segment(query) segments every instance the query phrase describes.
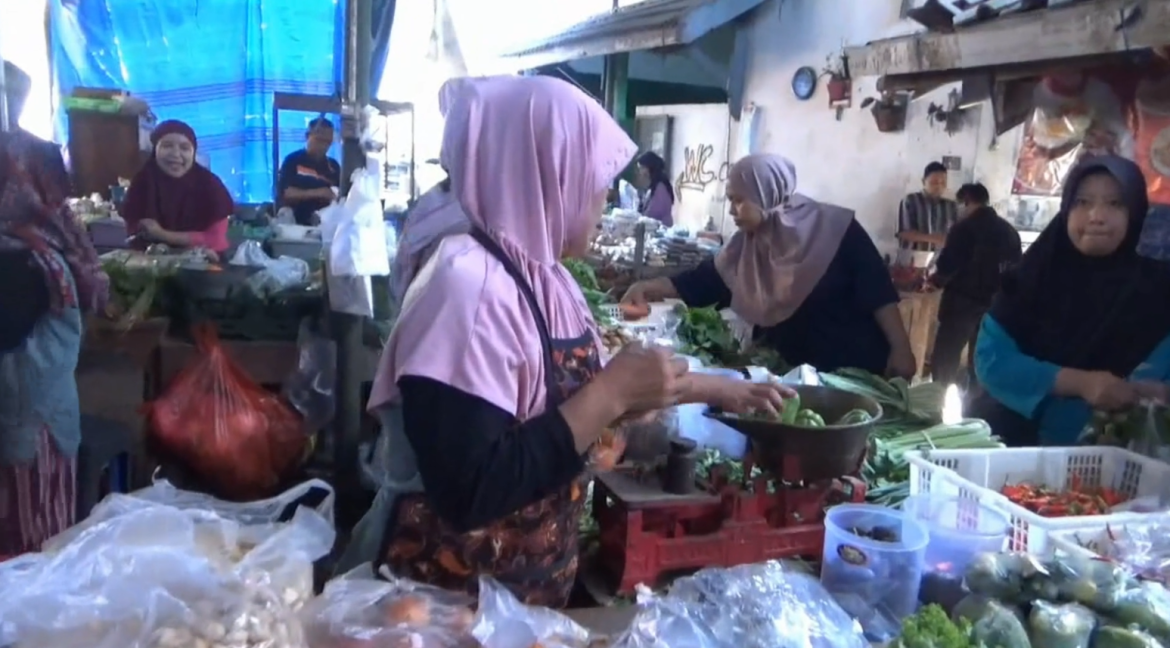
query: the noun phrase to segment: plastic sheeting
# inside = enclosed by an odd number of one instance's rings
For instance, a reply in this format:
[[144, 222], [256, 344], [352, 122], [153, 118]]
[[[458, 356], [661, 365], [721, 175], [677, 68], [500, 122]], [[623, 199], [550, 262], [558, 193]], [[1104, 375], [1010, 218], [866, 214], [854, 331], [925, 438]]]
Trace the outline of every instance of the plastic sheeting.
[[[51, 0], [51, 50], [55, 86], [66, 97], [76, 86], [125, 89], [147, 101], [159, 119], [180, 119], [190, 124], [199, 136], [199, 150], [238, 202], [255, 203], [271, 200], [273, 183], [271, 117], [273, 92], [334, 96], [340, 69], [339, 47], [343, 41], [343, 3], [330, 0]], [[303, 145], [305, 123], [314, 116], [281, 114], [280, 150], [283, 156]], [[62, 141], [67, 133], [66, 115], [60, 114], [56, 125]]]

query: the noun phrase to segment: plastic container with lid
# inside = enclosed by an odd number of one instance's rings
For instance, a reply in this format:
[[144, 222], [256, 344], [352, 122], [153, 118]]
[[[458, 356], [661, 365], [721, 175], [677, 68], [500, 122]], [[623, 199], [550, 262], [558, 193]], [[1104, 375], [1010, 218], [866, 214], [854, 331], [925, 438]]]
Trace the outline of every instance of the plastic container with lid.
[[897, 634], [901, 621], [916, 610], [929, 534], [926, 526], [904, 512], [869, 504], [845, 504], [829, 509], [825, 521], [825, 538], [821, 578], [822, 583], [842, 607], [861, 624], [868, 639], [875, 641], [886, 641]]
[[919, 597], [923, 604], [936, 603], [949, 611], [964, 597], [963, 576], [969, 563], [980, 553], [1002, 551], [1010, 534], [1011, 522], [1007, 515], [986, 506], [975, 500], [945, 496], [917, 495], [903, 503], [903, 511], [926, 526], [929, 534], [929, 541], [925, 552], [924, 571]]

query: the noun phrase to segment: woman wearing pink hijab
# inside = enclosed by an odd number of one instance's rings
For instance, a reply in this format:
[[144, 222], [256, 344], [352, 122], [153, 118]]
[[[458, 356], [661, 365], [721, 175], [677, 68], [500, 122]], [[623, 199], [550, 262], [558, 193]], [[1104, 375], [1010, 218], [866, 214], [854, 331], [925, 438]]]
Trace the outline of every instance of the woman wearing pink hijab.
[[702, 398], [733, 409], [778, 410], [782, 396], [777, 387], [688, 376], [685, 364], [662, 350], [630, 346], [601, 369], [596, 329], [585, 300], [559, 259], [584, 254], [598, 223], [609, 186], [635, 153], [635, 145], [594, 100], [565, 82], [545, 77], [501, 77], [479, 80], [460, 88], [449, 109], [443, 138], [452, 188], [472, 226], [470, 233], [446, 236], [415, 277], [381, 360], [370, 403], [381, 418], [389, 446], [387, 474], [376, 505], [386, 512], [381, 546], [375, 561], [401, 576], [451, 589], [474, 591], [478, 575], [490, 574], [527, 602], [556, 607], [565, 605], [576, 575], [578, 522], [584, 507], [586, 454], [612, 423], [625, 416]]
[[880, 254], [852, 211], [796, 194], [796, 170], [790, 161], [779, 156], [762, 154], [746, 156], [730, 168], [726, 192], [732, 216], [739, 230], [714, 259], [678, 276], [635, 283], [622, 300], [633, 304], [672, 297], [681, 298], [688, 306], [728, 308], [755, 328], [754, 337], [775, 348], [789, 364], [809, 364], [824, 372], [849, 367], [910, 378], [918, 370], [897, 306], [899, 299]]

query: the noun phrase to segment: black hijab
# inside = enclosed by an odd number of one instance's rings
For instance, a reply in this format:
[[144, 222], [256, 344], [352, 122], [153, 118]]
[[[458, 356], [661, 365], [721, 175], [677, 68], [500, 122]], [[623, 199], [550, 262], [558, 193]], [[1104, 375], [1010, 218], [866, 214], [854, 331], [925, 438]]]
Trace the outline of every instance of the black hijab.
[[[990, 315], [1008, 332], [1024, 354], [1063, 367], [1092, 371], [1108, 371], [1123, 378], [1131, 374], [1170, 332], [1170, 266], [1138, 255], [1137, 248], [1149, 207], [1145, 180], [1137, 164], [1114, 155], [1089, 158], [1073, 169], [1064, 183], [1060, 211], [1025, 253], [1018, 267], [1004, 279], [1002, 290], [993, 302]], [[1087, 177], [1104, 173], [1117, 180], [1130, 217], [1126, 237], [1116, 251], [1106, 257], [1089, 257], [1077, 251], [1068, 235], [1068, 218], [1081, 184]], [[1038, 421], [1025, 419], [988, 397], [976, 401], [972, 415], [985, 418], [1008, 445], [1036, 445]]]
[[673, 188], [666, 174], [666, 165], [664, 160], [660, 156], [653, 152], [647, 152], [638, 158], [637, 163], [647, 169], [650, 180], [647, 195], [647, 199], [653, 192], [658, 185], [663, 185], [671, 198], [672, 202], [676, 199]]

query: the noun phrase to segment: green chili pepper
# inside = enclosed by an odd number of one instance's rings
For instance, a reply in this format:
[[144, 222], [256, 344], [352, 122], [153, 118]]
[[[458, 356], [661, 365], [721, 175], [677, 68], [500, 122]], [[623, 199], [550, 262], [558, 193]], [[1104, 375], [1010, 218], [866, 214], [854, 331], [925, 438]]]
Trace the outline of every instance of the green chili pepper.
[[795, 425], [803, 427], [824, 427], [825, 423], [822, 417], [816, 412], [810, 409], [802, 409], [796, 418]]
[[784, 399], [781, 415], [781, 423], [791, 425], [795, 424], [797, 418], [801, 410], [801, 403], [799, 394], [796, 394], [791, 397]]

